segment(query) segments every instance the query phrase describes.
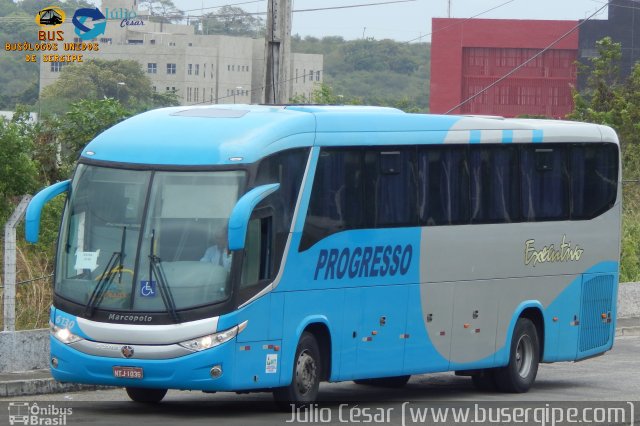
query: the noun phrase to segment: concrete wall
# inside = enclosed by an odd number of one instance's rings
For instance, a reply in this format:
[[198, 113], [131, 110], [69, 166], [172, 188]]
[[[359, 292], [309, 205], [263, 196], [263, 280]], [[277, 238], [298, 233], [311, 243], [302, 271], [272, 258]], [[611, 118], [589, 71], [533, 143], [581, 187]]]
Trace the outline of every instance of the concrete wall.
[[37, 330], [32, 330], [12, 332], [0, 332], [0, 373], [32, 370], [39, 369], [48, 368], [49, 348], [49, 329], [39, 329]]
[[640, 317], [640, 283], [620, 283], [618, 293], [617, 317], [620, 318]]

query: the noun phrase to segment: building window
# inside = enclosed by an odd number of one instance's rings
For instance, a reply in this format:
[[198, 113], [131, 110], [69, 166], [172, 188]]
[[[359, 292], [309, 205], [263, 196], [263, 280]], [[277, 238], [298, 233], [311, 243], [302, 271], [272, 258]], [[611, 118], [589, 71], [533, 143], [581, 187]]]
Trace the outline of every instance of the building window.
[[304, 69], [302, 74], [303, 82], [304, 83], [306, 83], [306, 69]]
[[194, 45], [190, 42], [188, 44], [188, 46], [192, 47], [190, 46]]
[[210, 101], [213, 102], [213, 88], [210, 88]]
[[194, 88], [194, 102], [198, 102], [199, 98], [199, 90], [198, 88]]
[[157, 93], [157, 87], [156, 86], [152, 86], [152, 87], [155, 93], [156, 91]]
[[248, 64], [246, 67], [246, 71], [249, 72], [250, 68]]
[[155, 63], [148, 63], [147, 66], [147, 73], [154, 74], [158, 73], [157, 72], [157, 64]]
[[203, 66], [203, 78], [206, 78], [206, 62]]
[[192, 75], [193, 64], [192, 66], [192, 64], [188, 64], [188, 68], [187, 66], [188, 71], [188, 75]]
[[314, 74], [313, 70], [310, 70], [309, 73], [309, 81], [313, 81], [314, 75]]
[[231, 70], [234, 71], [235, 71], [235, 65], [232, 65]]
[[231, 71], [231, 65], [228, 65], [228, 71]]
[[66, 63], [60, 62], [51, 62], [50, 69], [51, 72], [61, 72], [62, 69]]
[[199, 69], [200, 65], [199, 64], [195, 64], [195, 70], [194, 74], [197, 75], [199, 75]]
[[129, 39], [131, 40], [127, 40], [127, 44], [132, 45], [142, 45], [144, 43], [143, 40], [137, 39]]
[[169, 42], [168, 45], [171, 46], [176, 46], [176, 43], [174, 42]]
[[176, 74], [176, 64], [174, 63], [168, 63], [167, 66], [167, 74]]
[[156, 44], [156, 40], [155, 39], [151, 39], [150, 42], [151, 45], [155, 45]]
[[166, 92], [169, 92], [170, 91], [170, 87], [167, 86], [166, 88]]
[[187, 102], [191, 102], [192, 94], [192, 89], [193, 88], [189, 87], [187, 89]]
[[316, 71], [316, 81], [320, 81], [320, 71]]

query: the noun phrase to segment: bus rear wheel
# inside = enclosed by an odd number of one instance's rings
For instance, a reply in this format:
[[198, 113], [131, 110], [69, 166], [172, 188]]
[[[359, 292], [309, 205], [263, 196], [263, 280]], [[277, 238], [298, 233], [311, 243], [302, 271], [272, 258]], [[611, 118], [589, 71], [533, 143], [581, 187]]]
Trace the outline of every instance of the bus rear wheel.
[[126, 391], [130, 399], [136, 402], [143, 403], [157, 403], [161, 401], [167, 393], [167, 389], [153, 389], [145, 388], [125, 387]]
[[304, 332], [301, 337], [297, 347], [294, 360], [293, 373], [291, 385], [275, 389], [273, 393], [275, 401], [282, 410], [290, 410], [292, 406], [299, 407], [304, 407], [315, 401], [318, 395], [320, 379], [322, 377], [320, 352], [317, 341], [313, 334], [308, 332]]
[[401, 388], [405, 386], [409, 380], [411, 376], [409, 375], [402, 376], [398, 376], [381, 378], [369, 379], [364, 379], [354, 380], [354, 383], [361, 385], [365, 385], [378, 387], [395, 388]]
[[504, 392], [517, 393], [523, 393], [528, 391], [535, 380], [537, 373], [540, 355], [539, 342], [536, 328], [532, 321], [526, 318], [518, 318], [511, 343], [509, 363], [506, 367], [495, 369], [494, 376], [498, 389]]

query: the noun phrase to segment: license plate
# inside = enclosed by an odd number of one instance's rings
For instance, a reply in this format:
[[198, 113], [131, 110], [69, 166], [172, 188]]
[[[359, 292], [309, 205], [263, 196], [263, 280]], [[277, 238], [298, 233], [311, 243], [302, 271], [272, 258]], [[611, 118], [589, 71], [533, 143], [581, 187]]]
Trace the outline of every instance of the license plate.
[[143, 369], [139, 367], [129, 367], [113, 366], [113, 373], [114, 377], [118, 378], [135, 379], [143, 379]]

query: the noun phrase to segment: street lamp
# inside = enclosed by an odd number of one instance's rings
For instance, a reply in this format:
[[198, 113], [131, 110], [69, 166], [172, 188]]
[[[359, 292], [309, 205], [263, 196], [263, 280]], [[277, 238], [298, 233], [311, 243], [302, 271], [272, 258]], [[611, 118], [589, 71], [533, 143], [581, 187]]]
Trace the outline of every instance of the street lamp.
[[240, 92], [238, 91], [242, 90], [242, 86], [237, 86], [234, 90], [233, 92], [234, 96], [233, 101], [234, 105], [236, 102], [236, 94], [240, 95], [239, 94]]
[[120, 89], [121, 86], [125, 86], [127, 84], [124, 82], [118, 82], [117, 85], [117, 100], [121, 102], [120, 97], [119, 95]]

